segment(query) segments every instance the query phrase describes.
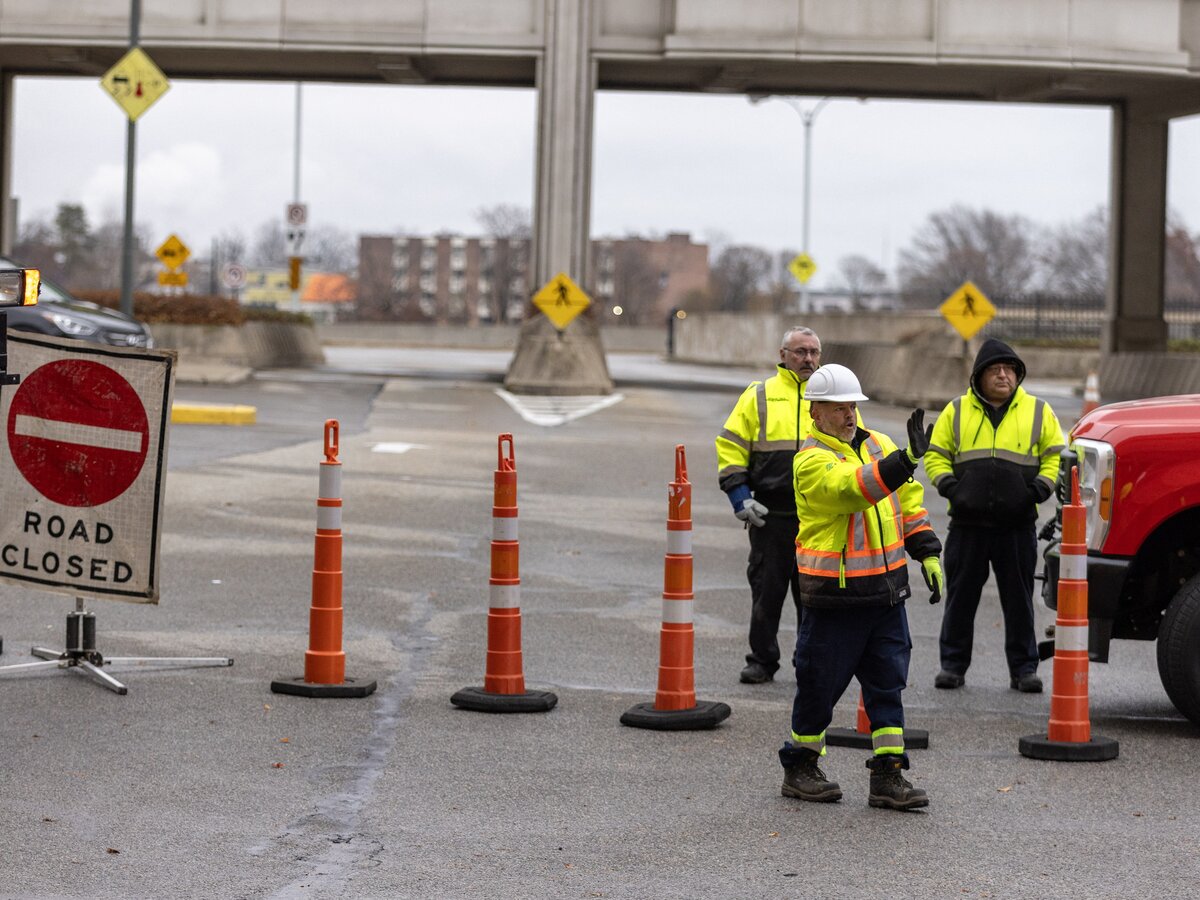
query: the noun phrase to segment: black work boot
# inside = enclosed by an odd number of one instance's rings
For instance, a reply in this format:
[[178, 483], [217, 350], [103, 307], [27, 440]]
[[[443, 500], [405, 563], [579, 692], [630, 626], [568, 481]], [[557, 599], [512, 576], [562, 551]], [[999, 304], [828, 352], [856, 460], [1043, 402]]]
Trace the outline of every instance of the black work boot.
[[827, 779], [818, 764], [819, 754], [809, 750], [802, 750], [800, 761], [786, 768], [781, 791], [783, 796], [815, 802], [834, 802], [841, 799], [842, 792], [838, 784]]
[[884, 807], [899, 810], [915, 809], [927, 806], [929, 801], [926, 791], [916, 788], [901, 775], [901, 770], [910, 767], [906, 755], [885, 754], [873, 757], [865, 763], [871, 771], [869, 794], [869, 806], [874, 807]]

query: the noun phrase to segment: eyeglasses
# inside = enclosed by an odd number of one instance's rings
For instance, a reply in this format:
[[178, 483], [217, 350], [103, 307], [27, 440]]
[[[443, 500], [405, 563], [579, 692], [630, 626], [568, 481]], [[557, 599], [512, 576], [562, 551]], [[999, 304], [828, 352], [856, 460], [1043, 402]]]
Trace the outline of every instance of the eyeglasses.
[[799, 357], [811, 357], [816, 358], [820, 356], [821, 352], [820, 348], [812, 349], [803, 348], [795, 349], [783, 347], [783, 351]]

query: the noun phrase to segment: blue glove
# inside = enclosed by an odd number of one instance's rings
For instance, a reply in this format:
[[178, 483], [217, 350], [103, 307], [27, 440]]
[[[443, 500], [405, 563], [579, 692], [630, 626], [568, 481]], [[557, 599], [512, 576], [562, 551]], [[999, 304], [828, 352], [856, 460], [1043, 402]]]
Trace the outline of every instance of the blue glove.
[[944, 584], [944, 577], [938, 556], [929, 556], [921, 561], [922, 572], [925, 582], [931, 593], [929, 603], [936, 604], [940, 601]]

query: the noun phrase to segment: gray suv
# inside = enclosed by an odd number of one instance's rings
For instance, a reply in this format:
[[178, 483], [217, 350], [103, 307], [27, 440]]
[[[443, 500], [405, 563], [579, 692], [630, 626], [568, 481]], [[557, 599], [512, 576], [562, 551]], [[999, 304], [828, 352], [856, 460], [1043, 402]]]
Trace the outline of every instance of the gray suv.
[[[38, 304], [33, 306], [9, 307], [6, 311], [9, 329], [77, 339], [102, 344], [127, 347], [153, 347], [153, 339], [146, 325], [116, 310], [75, 298], [64, 289], [43, 277]], [[0, 256], [0, 270], [23, 268], [18, 263]]]

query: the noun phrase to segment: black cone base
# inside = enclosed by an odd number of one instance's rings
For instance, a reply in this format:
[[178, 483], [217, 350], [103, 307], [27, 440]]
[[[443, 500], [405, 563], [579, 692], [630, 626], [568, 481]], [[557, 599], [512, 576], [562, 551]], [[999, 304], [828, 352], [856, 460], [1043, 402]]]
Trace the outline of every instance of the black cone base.
[[620, 719], [620, 723], [627, 726], [666, 731], [711, 729], [730, 716], [731, 708], [723, 702], [699, 701], [693, 708], [681, 710], [656, 710], [652, 702], [636, 704], [624, 713]]
[[349, 678], [345, 678], [342, 684], [319, 684], [306, 682], [303, 677], [272, 681], [270, 690], [274, 693], [320, 698], [359, 698], [368, 696], [376, 690], [376, 684], [374, 680], [364, 682]]
[[[872, 735], [861, 733], [854, 729], [844, 728], [831, 728], [826, 730], [826, 744], [832, 746], [839, 746], [866, 749], [873, 749]], [[927, 749], [929, 745], [929, 735], [926, 730], [904, 728], [904, 742], [905, 750], [914, 749]]]
[[1119, 754], [1119, 743], [1115, 740], [1094, 734], [1088, 742], [1066, 742], [1049, 740], [1047, 734], [1042, 734], [1025, 736], [1019, 739], [1018, 749], [1022, 755], [1030, 758], [1057, 761], [1105, 761], [1117, 758]]
[[527, 691], [521, 694], [502, 694], [487, 692], [481, 687], [468, 687], [456, 692], [451, 698], [451, 703], [458, 708], [476, 711], [499, 713], [514, 713], [545, 712], [550, 710], [556, 705], [558, 697], [553, 693], [546, 691]]

